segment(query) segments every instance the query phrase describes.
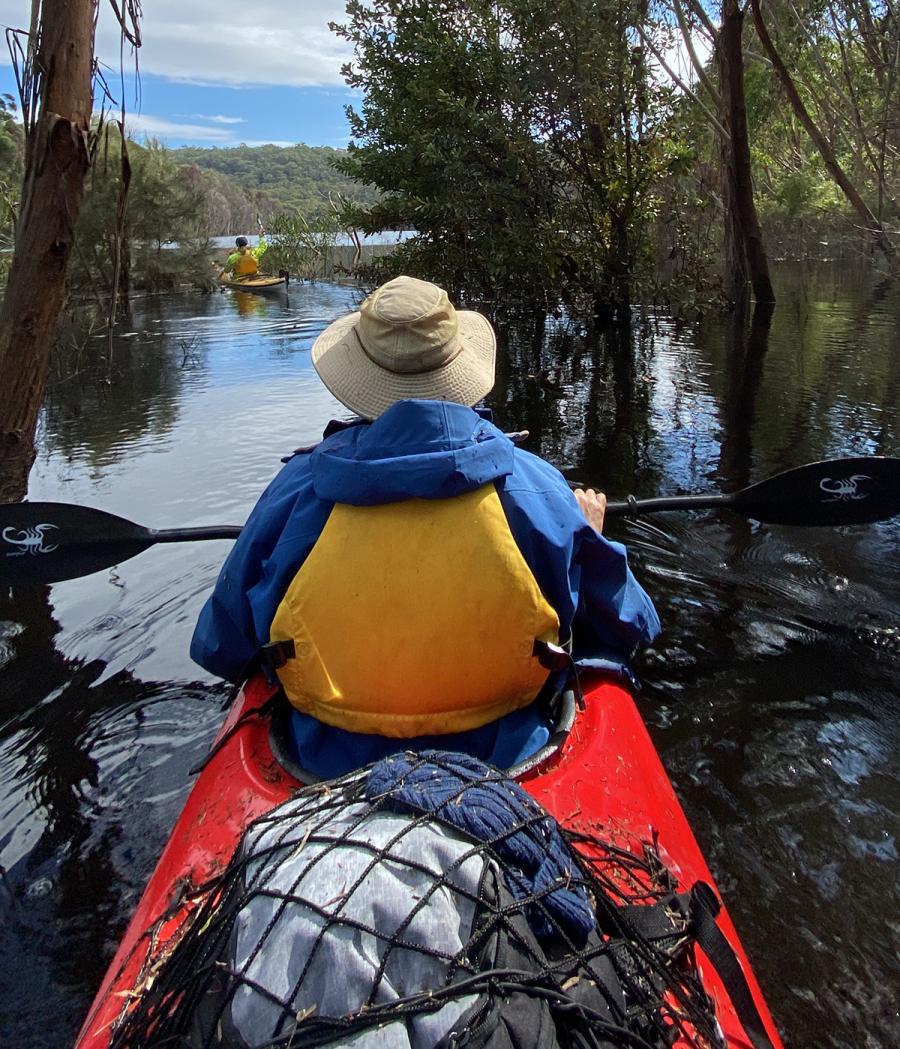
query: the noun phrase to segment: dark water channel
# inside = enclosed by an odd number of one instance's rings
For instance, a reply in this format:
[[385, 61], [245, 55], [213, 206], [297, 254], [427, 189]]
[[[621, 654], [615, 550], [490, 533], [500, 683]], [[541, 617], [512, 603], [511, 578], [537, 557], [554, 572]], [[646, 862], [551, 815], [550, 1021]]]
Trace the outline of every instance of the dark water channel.
[[[786, 1040], [792, 1046], [886, 1047], [900, 1045], [898, 846], [900, 835], [900, 521], [843, 530], [790, 530], [707, 513], [616, 523], [611, 532], [628, 543], [636, 570], [658, 603], [666, 632], [641, 664], [641, 708], [729, 905]], [[0, 599], [0, 1046], [69, 1046], [190, 785], [189, 768], [202, 756], [222, 717], [224, 690], [190, 663], [187, 650], [192, 624], [229, 545], [216, 542], [154, 548], [114, 570]], [[769, 334], [720, 319], [680, 324], [661, 311], [636, 320], [630, 335], [595, 339], [561, 324], [510, 330], [493, 404], [502, 426], [532, 431], [529, 446], [582, 480], [599, 483], [615, 497], [729, 489], [808, 460], [847, 454], [900, 454], [900, 298], [861, 273], [794, 269], [778, 273], [779, 304]], [[52, 380], [29, 497], [88, 504], [158, 527], [241, 522], [284, 454], [317, 438], [326, 420], [342, 411], [314, 376], [308, 350], [320, 328], [356, 303], [354, 290], [324, 285], [269, 299], [235, 294], [161, 299], [136, 304], [108, 362], [99, 338]]]

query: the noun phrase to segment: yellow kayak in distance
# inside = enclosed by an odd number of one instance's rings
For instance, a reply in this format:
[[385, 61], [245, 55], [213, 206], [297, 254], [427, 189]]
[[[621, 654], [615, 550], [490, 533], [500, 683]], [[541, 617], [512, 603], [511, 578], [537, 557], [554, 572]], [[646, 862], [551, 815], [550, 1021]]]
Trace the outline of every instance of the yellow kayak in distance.
[[284, 276], [264, 276], [256, 274], [248, 277], [219, 277], [220, 284], [224, 287], [243, 291], [264, 292], [277, 290], [287, 285]]

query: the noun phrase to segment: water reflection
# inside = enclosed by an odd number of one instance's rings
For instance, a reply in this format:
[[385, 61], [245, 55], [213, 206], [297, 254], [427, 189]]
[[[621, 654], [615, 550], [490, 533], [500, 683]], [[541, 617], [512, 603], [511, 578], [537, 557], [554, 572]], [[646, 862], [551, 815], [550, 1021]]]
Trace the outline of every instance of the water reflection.
[[270, 300], [268, 295], [239, 291], [230, 291], [229, 297], [239, 316], [246, 318], [258, 318], [265, 315], [269, 307]]
[[[6, 638], [14, 637], [0, 674], [0, 749], [3, 875], [0, 896], [0, 946], [7, 978], [0, 982], [0, 1033], [4, 1045], [58, 1045], [60, 1029], [73, 1035], [148, 870], [180, 805], [190, 754], [200, 754], [211, 726], [207, 692], [192, 712], [191, 689], [141, 685], [125, 674], [101, 682], [105, 664], [65, 659], [55, 646], [58, 631], [48, 587], [0, 597], [0, 618]], [[35, 1025], [53, 1009], [54, 1023], [44, 1026], [48, 1036], [35, 1036]], [[156, 712], [163, 700], [179, 713], [163, 722]], [[168, 737], [164, 746], [146, 746], [154, 735]], [[131, 825], [137, 832], [132, 836], [122, 830]]]
[[[896, 891], [900, 640], [900, 571], [897, 521], [856, 529], [803, 531], [761, 526], [725, 515], [705, 513], [613, 523], [660, 608], [666, 632], [643, 662], [641, 707], [724, 892], [789, 1043], [843, 1046], [864, 1018], [866, 1045], [895, 1045], [894, 956], [900, 931], [887, 915]], [[190, 782], [187, 774], [221, 719], [222, 690], [187, 659], [189, 631], [229, 546], [220, 542], [152, 549], [112, 570], [38, 591], [4, 596], [0, 612], [0, 865], [0, 948], [19, 981], [0, 981], [0, 1044], [55, 1046], [69, 1041]], [[896, 289], [868, 285], [864, 274], [781, 270], [772, 326], [749, 315], [684, 323], [656, 309], [636, 314], [630, 327], [596, 332], [558, 317], [502, 317], [497, 387], [489, 400], [503, 428], [531, 430], [528, 445], [582, 481], [599, 483], [615, 497], [731, 489], [799, 463], [838, 454], [898, 453], [900, 302]], [[103, 340], [93, 342], [51, 382], [29, 497], [91, 504], [153, 527], [240, 522], [287, 452], [316, 440], [328, 418], [345, 413], [320, 384], [308, 358], [313, 338], [330, 320], [359, 304], [356, 290], [321, 284], [267, 297], [231, 292], [135, 302], [108, 361]], [[54, 1009], [53, 1032], [42, 1021]]]
[[738, 307], [730, 319], [727, 329], [725, 376], [726, 386], [721, 408], [722, 428], [718, 475], [723, 487], [732, 490], [743, 488], [750, 483], [753, 463], [752, 435], [768, 342], [773, 310], [771, 304], [756, 306], [749, 320], [749, 305], [744, 301]]

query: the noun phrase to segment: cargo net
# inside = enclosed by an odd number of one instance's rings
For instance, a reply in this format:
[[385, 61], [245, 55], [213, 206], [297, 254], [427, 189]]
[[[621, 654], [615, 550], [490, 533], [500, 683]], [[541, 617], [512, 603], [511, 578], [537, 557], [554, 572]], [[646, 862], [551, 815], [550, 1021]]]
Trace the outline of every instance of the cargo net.
[[360, 773], [308, 788], [249, 826], [224, 874], [211, 885], [175, 939], [156, 951], [112, 1031], [110, 1049], [161, 1047], [298, 1047], [336, 1045], [376, 1049], [608, 1047], [670, 1047], [679, 1037], [692, 1046], [722, 1045], [712, 1008], [692, 966], [690, 927], [667, 872], [649, 845], [641, 856], [597, 836], [564, 831], [525, 791], [498, 771], [460, 754], [425, 752], [391, 757]]

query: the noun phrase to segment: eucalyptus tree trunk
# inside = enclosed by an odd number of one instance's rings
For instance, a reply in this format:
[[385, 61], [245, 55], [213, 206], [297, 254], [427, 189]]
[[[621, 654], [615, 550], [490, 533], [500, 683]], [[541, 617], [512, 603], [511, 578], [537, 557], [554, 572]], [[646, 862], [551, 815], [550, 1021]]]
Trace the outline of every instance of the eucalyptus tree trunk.
[[38, 108], [33, 126], [28, 129], [25, 171], [17, 226], [15, 252], [0, 313], [0, 501], [23, 499], [27, 489], [27, 477], [35, 456], [34, 436], [45, 387], [49, 355], [66, 295], [77, 222], [90, 163], [89, 135], [92, 106], [93, 49], [96, 0], [33, 0], [32, 34], [27, 61], [33, 75], [40, 77]]
[[743, 13], [737, 0], [723, 0], [722, 25], [718, 35], [717, 53], [720, 69], [722, 113], [729, 137], [722, 141], [726, 213], [725, 247], [727, 272], [726, 279], [729, 297], [736, 302], [745, 297], [748, 280], [758, 303], [771, 303], [775, 301], [762, 234], [754, 199], [744, 86], [742, 36]]

